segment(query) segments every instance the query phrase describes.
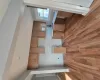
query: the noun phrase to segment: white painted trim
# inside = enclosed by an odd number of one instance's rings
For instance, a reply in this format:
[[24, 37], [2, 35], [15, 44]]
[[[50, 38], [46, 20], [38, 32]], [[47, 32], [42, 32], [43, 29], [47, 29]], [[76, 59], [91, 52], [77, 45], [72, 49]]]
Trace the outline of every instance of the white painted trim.
[[69, 69], [65, 67], [44, 67], [46, 68], [41, 68], [31, 71], [30, 74], [41, 74], [52, 73], [56, 73], [65, 72], [69, 72]]
[[54, 11], [54, 16], [52, 22], [54, 26], [54, 24], [55, 22], [57, 17], [58, 11]]
[[80, 14], [87, 14], [89, 12], [89, 8], [83, 7], [82, 7], [75, 5], [64, 3], [56, 2], [51, 0], [47, 1], [49, 0], [45, 1], [47, 0], [24, 0], [24, 3], [27, 5], [39, 7], [46, 8], [51, 8], [51, 9], [63, 11], [68, 12]]

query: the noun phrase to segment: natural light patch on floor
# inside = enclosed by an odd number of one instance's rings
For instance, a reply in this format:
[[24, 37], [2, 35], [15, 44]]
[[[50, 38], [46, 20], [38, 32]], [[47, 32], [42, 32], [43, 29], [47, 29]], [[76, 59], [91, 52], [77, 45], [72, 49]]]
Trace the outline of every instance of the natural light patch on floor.
[[45, 49], [45, 53], [41, 54], [43, 53], [39, 54], [39, 66], [63, 66], [63, 53], [57, 54], [56, 52], [56, 54], [53, 52], [54, 50], [53, 51], [54, 47], [58, 46], [62, 46], [62, 40], [60, 39], [52, 39], [52, 34], [53, 30], [52, 27], [47, 27], [46, 30], [46, 38], [39, 38], [38, 45], [40, 47], [44, 47]]

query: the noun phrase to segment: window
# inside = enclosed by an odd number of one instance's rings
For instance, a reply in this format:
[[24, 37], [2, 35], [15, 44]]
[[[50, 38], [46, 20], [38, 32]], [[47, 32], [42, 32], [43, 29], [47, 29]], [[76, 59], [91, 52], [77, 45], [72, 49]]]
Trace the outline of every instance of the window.
[[38, 14], [39, 17], [44, 19], [48, 19], [49, 11], [49, 9], [45, 9], [37, 8]]

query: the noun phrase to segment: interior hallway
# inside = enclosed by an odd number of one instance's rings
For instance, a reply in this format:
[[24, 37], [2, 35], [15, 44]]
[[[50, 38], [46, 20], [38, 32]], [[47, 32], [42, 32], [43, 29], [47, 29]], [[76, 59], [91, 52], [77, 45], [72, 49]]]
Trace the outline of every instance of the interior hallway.
[[[57, 36], [58, 37], [54, 36], [55, 31], [54, 33], [54, 28], [56, 26], [55, 24], [54, 27], [50, 27], [47, 26], [46, 23], [38, 21], [36, 21], [35, 23], [34, 21], [33, 30], [31, 44], [30, 51], [29, 62], [28, 67], [29, 69], [33, 69], [38, 68], [36, 69], [43, 67], [48, 67], [52, 66], [50, 67], [58, 66], [59, 69], [60, 65], [64, 70], [63, 65], [64, 67], [64, 56], [63, 56], [66, 51], [67, 50], [63, 47], [62, 46], [62, 33], [61, 35], [57, 35]], [[63, 27], [62, 25], [59, 27]]]

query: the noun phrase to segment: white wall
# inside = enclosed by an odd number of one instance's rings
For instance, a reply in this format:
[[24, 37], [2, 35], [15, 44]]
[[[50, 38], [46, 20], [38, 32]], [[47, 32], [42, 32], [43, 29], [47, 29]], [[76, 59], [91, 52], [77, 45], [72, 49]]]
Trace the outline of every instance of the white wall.
[[[26, 11], [24, 15], [25, 18], [23, 18], [24, 8], [25, 7], [22, 0], [12, 0], [10, 3], [10, 4], [6, 12], [6, 13], [3, 18], [1, 23], [0, 24], [0, 80], [8, 80], [8, 77], [13, 77], [7, 74], [19, 73], [17, 71], [21, 72], [23, 67], [23, 71], [25, 70], [27, 61], [29, 46], [30, 38], [31, 34], [31, 30], [33, 22], [31, 15], [31, 12], [26, 13], [28, 12]], [[1, 4], [2, 4], [0, 0], [0, 6], [1, 8]], [[19, 54], [23, 54], [23, 57], [22, 59], [22, 55]], [[24, 23], [26, 24], [23, 25], [23, 23]], [[29, 18], [28, 16], [29, 13]], [[28, 20], [23, 20], [26, 19]], [[9, 68], [11, 67], [12, 69]], [[11, 70], [10, 72], [8, 71]], [[26, 14], [26, 18], [25, 16]], [[21, 51], [20, 49], [21, 47]], [[25, 58], [24, 56], [25, 54]], [[13, 63], [12, 61], [13, 59]], [[6, 77], [7, 79], [5, 79]], [[22, 23], [21, 22], [22, 20]], [[27, 22], [28, 21], [30, 22]]]
[[[7, 63], [9, 54], [11, 58], [11, 54], [12, 55], [10, 51], [11, 51], [11, 46], [12, 48], [13, 46], [12, 51], [14, 47], [14, 44], [11, 44], [15, 42], [14, 40], [13, 42], [13, 38], [17, 36], [15, 36], [16, 34], [14, 33], [18, 31], [15, 31], [19, 28], [17, 28], [17, 24], [20, 14], [21, 16], [21, 11], [24, 11], [23, 7], [24, 8], [22, 4], [24, 2], [21, 0], [12, 0], [6, 12], [5, 16], [4, 16], [0, 25], [0, 76], [1, 80], [2, 80], [2, 77], [4, 72], [5, 71], [3, 70], [7, 71], [9, 69], [8, 61]], [[6, 68], [7, 66], [8, 69], [6, 70], [4, 69]], [[10, 60], [9, 61], [10, 63]]]
[[71, 4], [76, 5], [87, 7], [91, 7], [90, 6], [93, 1], [94, 0], [55, 0], [53, 1], [59, 2]]
[[0, 0], [0, 23], [2, 19], [7, 10], [9, 4], [11, 0]]
[[25, 80], [32, 80], [33, 74], [32, 76], [31, 74], [27, 76]]
[[17, 79], [15, 80], [32, 80], [33, 75], [29, 73], [32, 71], [26, 71]]
[[19, 77], [22, 73], [23, 75], [23, 72], [27, 70], [28, 59], [29, 55], [30, 46], [31, 36], [32, 32], [33, 20], [31, 12], [31, 9], [27, 7], [26, 6], [23, 17], [21, 18], [23, 18], [21, 24], [20, 22], [20, 27], [16, 43], [16, 45], [12, 61], [12, 64], [10, 68], [9, 76], [9, 80], [15, 80], [15, 78]]

